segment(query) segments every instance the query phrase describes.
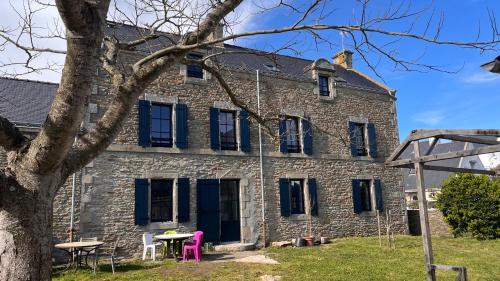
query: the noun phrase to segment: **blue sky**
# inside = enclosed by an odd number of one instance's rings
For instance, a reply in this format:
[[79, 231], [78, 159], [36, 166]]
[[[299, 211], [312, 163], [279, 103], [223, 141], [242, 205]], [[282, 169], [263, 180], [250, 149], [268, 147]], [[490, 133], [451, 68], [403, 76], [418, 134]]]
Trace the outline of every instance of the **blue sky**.
[[[500, 128], [500, 75], [488, 73], [479, 67], [483, 63], [493, 60], [500, 52], [491, 52], [481, 53], [477, 50], [426, 44], [413, 40], [403, 40], [394, 46], [401, 58], [410, 59], [420, 57], [419, 62], [437, 65], [445, 65], [446, 70], [459, 72], [451, 74], [432, 71], [425, 73], [400, 71], [394, 70], [394, 65], [387, 60], [379, 60], [379, 56], [369, 55], [370, 59], [377, 63], [377, 70], [386, 84], [397, 91], [397, 105], [401, 140], [405, 138], [413, 128]], [[443, 0], [433, 5], [437, 14], [444, 13], [444, 22], [440, 38], [444, 40], [463, 41], [470, 41], [475, 39], [479, 26], [481, 26], [481, 39], [490, 39], [488, 13], [487, 9], [500, 12], [500, 1], [463, 0], [459, 1]], [[301, 35], [283, 35], [261, 36], [257, 38], [241, 40], [237, 42], [246, 46], [269, 49], [277, 48], [295, 39], [305, 43], [300, 44], [294, 48], [304, 51], [301, 56], [311, 59], [322, 57], [330, 59], [335, 52], [341, 49], [341, 40], [337, 32], [331, 32], [326, 35], [336, 46], [310, 44], [309, 37]], [[360, 12], [360, 6], [354, 1], [331, 1], [329, 5], [337, 10], [325, 21], [330, 24], [343, 23], [353, 19], [352, 15]], [[282, 9], [265, 16], [259, 16], [259, 20], [250, 24], [251, 29], [261, 29], [288, 25], [297, 18]], [[373, 15], [387, 9], [387, 1], [371, 1], [369, 12]], [[363, 72], [376, 77], [356, 53], [354, 59], [354, 67]], [[389, 30], [402, 30], [408, 21], [384, 26]], [[419, 1], [414, 10], [427, 6], [431, 1]], [[425, 18], [416, 25], [416, 31], [423, 30], [423, 26], [426, 22]], [[346, 37], [344, 47], [349, 48], [351, 43]], [[385, 42], [380, 37], [375, 37], [376, 42]], [[432, 10], [424, 14], [428, 17]], [[292, 50], [284, 53], [293, 54]]]

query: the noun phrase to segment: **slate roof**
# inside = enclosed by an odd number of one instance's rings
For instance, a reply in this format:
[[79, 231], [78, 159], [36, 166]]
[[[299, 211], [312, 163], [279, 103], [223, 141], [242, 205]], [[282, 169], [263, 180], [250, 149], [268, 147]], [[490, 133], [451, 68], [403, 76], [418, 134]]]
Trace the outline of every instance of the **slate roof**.
[[[312, 80], [311, 67], [314, 61], [306, 59], [284, 55], [265, 52], [260, 50], [252, 49], [229, 44], [224, 44], [224, 51], [228, 53], [217, 56], [217, 60], [225, 66], [230, 68], [248, 71], [252, 71], [259, 70], [259, 72], [270, 75], [283, 76], [301, 80]], [[345, 81], [345, 85], [369, 90], [382, 93], [388, 93], [387, 89], [354, 71], [335, 64], [335, 75]], [[105, 33], [109, 36], [113, 36], [124, 42], [131, 41], [141, 38], [141, 35], [146, 35], [148, 31], [134, 26], [112, 23], [108, 23]], [[173, 42], [179, 41], [180, 36], [166, 33], [159, 33], [160, 37], [154, 40], [151, 40], [138, 46], [136, 50], [144, 54], [148, 54], [168, 46], [171, 46]], [[280, 71], [273, 71], [266, 67], [265, 64], [275, 64]]]
[[[444, 180], [450, 176], [453, 173], [440, 171], [424, 170], [424, 183], [426, 188], [438, 188]], [[464, 142], [452, 141], [453, 142], [438, 143], [435, 147], [432, 153], [440, 153], [460, 151], [464, 150], [465, 144]], [[403, 182], [405, 190], [416, 189], [416, 177], [413, 169], [402, 168], [403, 178]], [[451, 167], [459, 167], [461, 158], [452, 158], [454, 159], [449, 159], [437, 161], [433, 161], [431, 165]], [[471, 160], [476, 161], [475, 169], [484, 169], [484, 167], [478, 156], [471, 156], [467, 157], [464, 157], [462, 163], [462, 167], [468, 167], [467, 161]], [[413, 153], [413, 147], [411, 144], [402, 154], [399, 158], [404, 159], [411, 158]], [[420, 144], [422, 154], [427, 152], [430, 145], [428, 141], [422, 141]], [[476, 144], [469, 144], [468, 149], [480, 147], [481, 145]]]
[[5, 78], [0, 77], [0, 116], [7, 118], [10, 121], [18, 125], [40, 126], [45, 120], [56, 93], [58, 86], [56, 83], [34, 81], [29, 80]]

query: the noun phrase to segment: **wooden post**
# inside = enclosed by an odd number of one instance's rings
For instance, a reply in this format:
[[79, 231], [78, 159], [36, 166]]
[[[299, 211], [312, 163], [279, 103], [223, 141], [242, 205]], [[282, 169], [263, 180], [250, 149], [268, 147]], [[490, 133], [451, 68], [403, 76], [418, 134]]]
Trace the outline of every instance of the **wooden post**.
[[380, 212], [379, 210], [375, 211], [377, 212], [377, 219], [378, 231], [379, 243], [381, 249], [382, 247], [381, 230], [380, 221]]
[[[425, 191], [424, 178], [423, 174], [424, 170], [423, 168], [424, 164], [425, 163], [421, 162], [414, 163], [416, 179], [416, 183], [418, 200], [419, 207], [420, 221], [422, 236], [424, 253], [425, 257], [426, 275], [428, 281], [436, 281], [435, 271], [432, 267], [433, 261], [433, 257], [431, 237], [428, 217], [428, 213], [426, 196]], [[414, 144], [414, 155], [416, 159], [420, 158], [420, 148], [419, 141], [415, 139]]]

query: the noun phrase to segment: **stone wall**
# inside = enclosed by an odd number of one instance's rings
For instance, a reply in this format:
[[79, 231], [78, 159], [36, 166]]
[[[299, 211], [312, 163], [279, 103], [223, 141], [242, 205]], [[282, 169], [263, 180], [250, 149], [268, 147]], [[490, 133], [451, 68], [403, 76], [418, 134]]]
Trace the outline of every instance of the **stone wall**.
[[[307, 234], [307, 219], [303, 216], [280, 217], [278, 178], [292, 175], [316, 178], [318, 185], [319, 217], [313, 217], [313, 235], [336, 237], [362, 235], [377, 235], [376, 213], [354, 214], [352, 208], [352, 193], [351, 180], [360, 176], [372, 178], [380, 176], [383, 186], [384, 206], [392, 212], [396, 233], [404, 233], [406, 228], [403, 191], [401, 185], [401, 174], [395, 169], [384, 168], [383, 161], [398, 144], [395, 101], [390, 95], [350, 88], [338, 88], [336, 98], [327, 100], [321, 99], [314, 92], [314, 80], [297, 81], [289, 78], [261, 75], [261, 108], [264, 118], [274, 119], [268, 124], [272, 134], [265, 133], [263, 138], [265, 210], [268, 240], [273, 241], [293, 238]], [[182, 66], [175, 65], [144, 92], [146, 98], [168, 98], [188, 105], [188, 133], [189, 148], [182, 150], [175, 148], [143, 148], [137, 145], [138, 115], [136, 105], [115, 142], [84, 171], [84, 182], [81, 195], [80, 226], [81, 235], [88, 237], [97, 236], [107, 241], [112, 241], [119, 237], [123, 240], [121, 251], [123, 255], [138, 255], [142, 248], [141, 234], [146, 231], [161, 232], [169, 228], [176, 228], [179, 232], [196, 230], [196, 179], [207, 178], [237, 178], [241, 180], [240, 190], [241, 230], [242, 242], [262, 244], [262, 225], [257, 123], [251, 119], [251, 138], [252, 150], [249, 154], [236, 151], [211, 151], [209, 136], [209, 106], [229, 103], [229, 99], [214, 79], [186, 84]], [[134, 225], [134, 179], [146, 177], [150, 173], [163, 173], [168, 177], [190, 177], [191, 217], [189, 223], [175, 223], [164, 227]], [[283, 112], [309, 117], [313, 126], [313, 155], [309, 156], [297, 153], [283, 154], [279, 152], [277, 136], [278, 124], [276, 117]], [[379, 156], [376, 160], [366, 157], [350, 157], [348, 123], [351, 118], [363, 119], [375, 124]], [[254, 74], [235, 71], [225, 75], [238, 97], [247, 103], [251, 109], [256, 110], [256, 82]], [[86, 126], [91, 127], [103, 113], [109, 100], [107, 78], [101, 69], [90, 102], [98, 107], [88, 113]]]

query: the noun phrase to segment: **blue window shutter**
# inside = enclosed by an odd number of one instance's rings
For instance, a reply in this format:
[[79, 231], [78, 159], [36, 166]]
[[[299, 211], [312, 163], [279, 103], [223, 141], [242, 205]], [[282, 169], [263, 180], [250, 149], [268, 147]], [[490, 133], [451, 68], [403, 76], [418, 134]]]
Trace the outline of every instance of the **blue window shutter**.
[[241, 151], [246, 152], [251, 152], [250, 135], [250, 134], [249, 113], [245, 111], [241, 111], [239, 114], [240, 128], [240, 147]]
[[355, 127], [356, 127], [355, 122], [349, 122], [349, 130], [350, 144], [351, 156], [358, 156], [358, 152], [357, 151], [354, 137], [354, 133]]
[[374, 182], [375, 195], [376, 205], [376, 209], [380, 211], [384, 210], [383, 209], [383, 201], [382, 188], [380, 179], [375, 179]]
[[176, 107], [176, 144], [177, 148], [184, 149], [188, 148], [188, 132], [187, 119], [188, 115], [187, 106], [186, 104], [177, 104]]
[[219, 129], [219, 110], [218, 108], [210, 107], [210, 133], [211, 149], [214, 150], [220, 150]]
[[189, 178], [178, 178], [177, 181], [177, 195], [178, 203], [177, 214], [178, 222], [182, 223], [183, 222], [188, 222], [190, 218], [190, 185]]
[[370, 157], [375, 158], [377, 157], [377, 151], [376, 134], [375, 127], [373, 123], [368, 123], [367, 125], [368, 139], [369, 149], [369, 153]]
[[135, 225], [144, 225], [148, 224], [149, 220], [149, 209], [148, 198], [149, 198], [148, 194], [149, 184], [148, 179], [141, 179], [137, 178], [135, 181]]
[[316, 179], [314, 178], [309, 178], [308, 181], [309, 196], [310, 200], [311, 214], [313, 216], [318, 216], [318, 207], [317, 190], [317, 186]]
[[139, 137], [138, 135], [139, 140], [138, 142], [140, 146], [145, 147], [150, 147], [151, 145], [151, 105], [150, 101], [144, 100], [139, 100], [139, 127], [138, 131], [139, 133]]
[[280, 152], [285, 153], [289, 152], [288, 151], [287, 149], [286, 132], [286, 122], [285, 117], [284, 115], [280, 115], [279, 126], [279, 130], [280, 148]]
[[302, 119], [302, 123], [303, 143], [303, 147], [304, 153], [308, 155], [311, 155], [313, 151], [312, 134], [312, 130], [310, 122], [308, 119]]
[[279, 180], [280, 196], [281, 216], [287, 217], [290, 216], [290, 197], [289, 182], [287, 178], [280, 178]]
[[353, 207], [354, 213], [360, 214], [362, 211], [361, 192], [360, 181], [361, 180], [353, 179], [352, 182], [352, 189]]

